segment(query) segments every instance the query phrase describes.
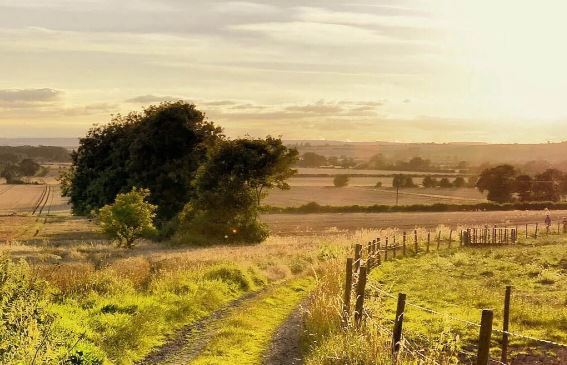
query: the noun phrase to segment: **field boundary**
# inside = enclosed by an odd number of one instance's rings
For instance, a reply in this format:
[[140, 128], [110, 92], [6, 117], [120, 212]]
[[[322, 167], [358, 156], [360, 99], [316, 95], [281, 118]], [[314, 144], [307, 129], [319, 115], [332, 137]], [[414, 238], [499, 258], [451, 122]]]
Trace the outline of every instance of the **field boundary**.
[[338, 206], [321, 205], [315, 202], [311, 202], [297, 207], [288, 207], [264, 206], [260, 208], [263, 213], [274, 214], [304, 214], [327, 213], [385, 213], [408, 212], [456, 212], [479, 211], [507, 211], [522, 210], [527, 211], [546, 210], [567, 210], [567, 202], [533, 202], [525, 203], [521, 202], [515, 203], [497, 203], [489, 202], [470, 204], [455, 204], [437, 203], [429, 205], [420, 204], [408, 205], [372, 205], [364, 206], [360, 205]]

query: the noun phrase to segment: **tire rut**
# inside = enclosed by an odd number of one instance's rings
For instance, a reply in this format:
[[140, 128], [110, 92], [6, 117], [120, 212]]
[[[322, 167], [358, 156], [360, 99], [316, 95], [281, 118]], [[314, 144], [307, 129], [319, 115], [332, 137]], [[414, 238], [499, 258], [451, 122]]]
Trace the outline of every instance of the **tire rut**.
[[264, 357], [263, 365], [303, 365], [303, 356], [300, 343], [301, 335], [304, 329], [302, 307], [305, 301], [296, 308], [280, 326], [273, 335], [270, 347]]
[[187, 364], [194, 359], [199, 356], [216, 332], [216, 324], [225, 318], [233, 309], [237, 308], [246, 302], [253, 300], [262, 294], [267, 288], [254, 292], [248, 293], [237, 299], [231, 302], [226, 306], [213, 312], [213, 313], [206, 317], [182, 328], [175, 333], [165, 344], [151, 353], [144, 359], [136, 363], [139, 365], [174, 365]]

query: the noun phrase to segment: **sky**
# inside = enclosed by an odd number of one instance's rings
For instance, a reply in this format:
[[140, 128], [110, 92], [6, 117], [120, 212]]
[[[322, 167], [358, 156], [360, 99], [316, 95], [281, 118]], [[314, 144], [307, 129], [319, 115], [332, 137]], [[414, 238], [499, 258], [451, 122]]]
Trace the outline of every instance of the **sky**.
[[209, 0], [0, 0], [0, 137], [80, 137], [94, 124], [105, 124], [115, 114], [141, 110], [145, 106], [169, 100], [185, 100], [196, 104], [212, 120], [225, 128], [227, 136], [281, 136], [286, 139], [423, 142], [474, 141], [516, 143], [567, 140], [567, 70], [567, 49], [565, 45], [567, 3], [562, 1], [482, 0], [317, 0], [313, 1], [277, 0], [259, 2]]

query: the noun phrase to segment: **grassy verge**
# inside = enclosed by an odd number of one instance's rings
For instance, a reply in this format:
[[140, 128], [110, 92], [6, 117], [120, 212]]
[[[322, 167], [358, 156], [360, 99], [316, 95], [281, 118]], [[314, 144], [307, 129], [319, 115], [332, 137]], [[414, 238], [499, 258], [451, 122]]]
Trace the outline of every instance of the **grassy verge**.
[[271, 289], [257, 299], [241, 307], [220, 324], [218, 331], [201, 355], [192, 364], [262, 364], [262, 356], [268, 348], [272, 336], [275, 331], [306, 296], [313, 285], [313, 279], [308, 277], [294, 280]]
[[85, 363], [101, 363], [128, 364], [141, 359], [153, 349], [163, 343], [166, 336], [181, 327], [196, 321], [244, 294], [262, 287], [266, 282], [264, 277], [248, 268], [230, 264], [218, 264], [207, 267], [203, 267], [188, 271], [183, 270], [161, 275], [147, 283], [145, 289], [137, 288], [130, 279], [109, 272], [91, 275], [85, 287], [71, 294], [62, 295], [49, 305], [49, 310], [57, 318], [54, 324], [57, 333], [64, 334], [69, 338], [81, 338], [71, 353]]

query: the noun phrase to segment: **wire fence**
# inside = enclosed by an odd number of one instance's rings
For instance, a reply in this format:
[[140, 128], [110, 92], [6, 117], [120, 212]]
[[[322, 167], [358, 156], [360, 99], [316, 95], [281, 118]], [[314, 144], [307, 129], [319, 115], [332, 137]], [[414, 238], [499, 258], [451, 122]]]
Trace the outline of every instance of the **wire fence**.
[[[503, 326], [501, 330], [492, 326], [494, 314], [492, 309], [482, 309], [480, 322], [475, 322], [456, 317], [447, 313], [407, 300], [405, 293], [393, 293], [373, 284], [367, 285], [367, 275], [372, 269], [388, 259], [396, 259], [398, 250], [402, 256], [430, 252], [432, 243], [435, 242], [435, 250], [441, 250], [443, 240], [447, 249], [452, 247], [453, 241], [458, 247], [488, 245], [517, 245], [520, 235], [536, 239], [545, 235], [567, 233], [567, 222], [564, 221], [557, 226], [557, 230], [553, 232], [550, 225], [546, 225], [542, 234], [537, 223], [524, 225], [524, 231], [520, 232], [519, 226], [507, 227], [488, 226], [466, 227], [459, 229], [445, 229], [444, 240], [441, 231], [435, 231], [435, 241], [432, 240], [431, 231], [420, 232], [416, 229], [409, 234], [403, 231], [384, 237], [379, 237], [367, 243], [366, 252], [360, 244], [354, 246], [354, 258], [347, 258], [345, 290], [343, 301], [343, 314], [346, 323], [350, 314], [352, 291], [356, 301], [354, 311], [355, 325], [359, 326], [367, 313], [364, 307], [364, 300], [367, 293], [372, 291], [397, 301], [396, 315], [393, 321], [384, 318], [380, 320], [392, 325], [390, 329], [374, 320], [375, 324], [384, 333], [392, 337], [392, 352], [395, 358], [400, 351], [404, 351], [417, 359], [437, 363], [420, 350], [420, 346], [403, 333], [403, 324], [406, 306], [438, 318], [456, 322], [468, 328], [473, 328], [478, 331], [478, 339], [475, 352], [460, 348], [456, 349], [462, 359], [473, 359], [477, 365], [500, 364], [508, 365], [508, 347], [511, 338], [521, 339], [535, 345], [567, 349], [567, 344], [552, 340], [539, 338], [509, 331], [511, 286], [506, 287]], [[500, 360], [491, 357], [491, 344], [496, 338], [494, 334], [502, 336], [500, 341], [501, 353]], [[430, 339], [420, 338], [425, 343]]]

